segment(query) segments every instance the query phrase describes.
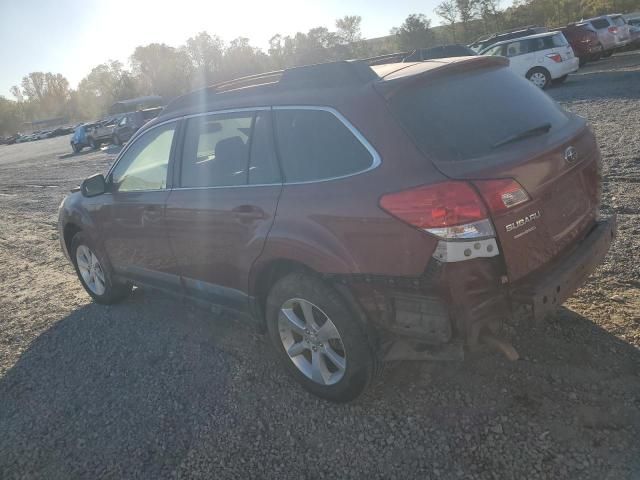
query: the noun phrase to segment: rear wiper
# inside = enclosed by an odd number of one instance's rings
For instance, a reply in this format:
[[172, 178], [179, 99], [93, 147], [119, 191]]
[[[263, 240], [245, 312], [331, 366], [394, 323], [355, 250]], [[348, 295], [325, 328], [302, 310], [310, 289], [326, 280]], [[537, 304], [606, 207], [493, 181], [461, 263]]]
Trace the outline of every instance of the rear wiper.
[[541, 125], [524, 131], [510, 136], [503, 139], [492, 145], [492, 148], [497, 148], [502, 146], [506, 144], [512, 143], [526, 138], [543, 134], [548, 132], [552, 127], [551, 123], [545, 123]]

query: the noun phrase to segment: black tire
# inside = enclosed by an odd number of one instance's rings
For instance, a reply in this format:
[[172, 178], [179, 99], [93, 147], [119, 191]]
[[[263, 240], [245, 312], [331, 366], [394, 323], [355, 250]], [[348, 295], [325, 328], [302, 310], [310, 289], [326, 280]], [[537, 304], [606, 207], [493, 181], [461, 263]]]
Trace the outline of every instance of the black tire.
[[74, 153], [80, 153], [83, 147], [81, 145], [77, 144], [73, 144], [72, 147], [72, 151], [73, 149]]
[[553, 83], [558, 85], [563, 83], [567, 80], [568, 76], [569, 75], [565, 75], [563, 76], [553, 80]]
[[579, 58], [579, 67], [581, 67], [585, 66], [588, 62], [588, 58], [584, 56], [580, 57]]
[[[548, 88], [551, 83], [551, 76], [549, 72], [545, 68], [539, 67], [535, 67], [527, 72], [526, 77], [530, 81], [540, 88], [544, 90], [544, 89]], [[542, 78], [539, 76], [544, 76], [544, 83], [540, 82], [540, 84], [536, 83], [533, 79]]]
[[[371, 333], [364, 318], [358, 318], [358, 313], [352, 311], [339, 293], [321, 280], [311, 275], [303, 273], [292, 273], [277, 281], [269, 293], [266, 304], [266, 318], [269, 335], [282, 365], [306, 390], [321, 398], [336, 402], [347, 402], [353, 400], [365, 391], [379, 371], [379, 359], [370, 343]], [[290, 299], [303, 299], [318, 307], [333, 323], [339, 334], [344, 349], [346, 361], [342, 377], [335, 383], [328, 385], [317, 383], [303, 373], [294, 363], [287, 353], [280, 335], [279, 317], [282, 306]]]
[[112, 143], [117, 146], [120, 146], [122, 143], [118, 135], [116, 134], [114, 134], [112, 139]]
[[613, 50], [609, 50], [607, 51], [603, 51], [602, 56], [602, 58], [607, 58], [613, 55], [614, 51]]
[[[130, 283], [123, 283], [114, 279], [111, 267], [105, 255], [96, 247], [87, 234], [80, 232], [73, 237], [69, 253], [71, 258], [77, 275], [82, 285], [90, 296], [98, 303], [103, 304], [114, 304], [120, 302], [131, 294], [132, 286]], [[76, 256], [77, 251], [80, 246], [86, 246], [93, 252], [98, 259], [105, 278], [105, 288], [103, 294], [97, 294], [88, 286], [80, 272]]]
[[88, 142], [89, 146], [92, 150], [96, 150], [99, 149], [100, 145], [93, 137], [89, 137]]

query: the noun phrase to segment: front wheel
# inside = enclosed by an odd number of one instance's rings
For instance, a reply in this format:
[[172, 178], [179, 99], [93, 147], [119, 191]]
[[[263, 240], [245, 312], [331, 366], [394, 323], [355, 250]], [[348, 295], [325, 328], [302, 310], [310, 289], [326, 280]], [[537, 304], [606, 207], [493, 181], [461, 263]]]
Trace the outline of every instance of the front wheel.
[[532, 82], [535, 85], [542, 89], [546, 89], [550, 85], [551, 81], [551, 77], [549, 73], [546, 69], [539, 67], [534, 67], [526, 74], [526, 78]]
[[72, 144], [72, 149], [74, 153], [80, 153], [82, 149], [82, 146], [78, 144]]
[[266, 316], [269, 335], [282, 365], [306, 390], [322, 398], [337, 402], [345, 402], [353, 400], [366, 390], [378, 369], [378, 360], [369, 342], [368, 328], [365, 321], [356, 317], [356, 313], [351, 311], [337, 292], [321, 280], [308, 274], [292, 273], [278, 281], [272, 288], [267, 299]]
[[117, 134], [114, 134], [112, 139], [112, 143], [117, 146], [120, 146], [122, 142]]
[[114, 278], [109, 264], [107, 260], [98, 250], [94, 245], [89, 236], [82, 232], [79, 232], [73, 237], [71, 245], [70, 253], [77, 275], [86, 291], [97, 303], [106, 304], [112, 304], [120, 302], [130, 294], [132, 288], [131, 284], [118, 282]]

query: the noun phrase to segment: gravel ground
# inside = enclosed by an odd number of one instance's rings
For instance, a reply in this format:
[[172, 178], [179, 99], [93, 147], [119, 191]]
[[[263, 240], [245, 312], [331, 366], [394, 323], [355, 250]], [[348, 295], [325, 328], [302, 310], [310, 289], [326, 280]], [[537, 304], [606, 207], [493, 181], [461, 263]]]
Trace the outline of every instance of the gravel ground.
[[67, 137], [0, 148], [0, 445], [0, 478], [226, 478], [447, 478], [510, 479], [537, 478], [640, 479], [640, 259], [640, 130], [640, 52], [612, 57], [587, 67], [548, 93], [594, 125], [604, 157], [604, 212], [618, 212], [620, 234], [608, 258], [583, 289], [542, 326], [520, 326], [513, 332], [522, 360], [511, 364], [497, 354], [480, 352], [457, 364], [397, 363], [389, 365], [381, 382], [354, 404], [336, 405], [317, 400], [296, 386], [277, 366], [266, 339], [229, 314], [216, 315], [139, 290], [124, 304], [105, 308], [91, 303], [59, 250], [56, 228], [56, 209], [66, 192], [89, 174], [104, 170], [118, 151], [111, 149], [71, 156]]

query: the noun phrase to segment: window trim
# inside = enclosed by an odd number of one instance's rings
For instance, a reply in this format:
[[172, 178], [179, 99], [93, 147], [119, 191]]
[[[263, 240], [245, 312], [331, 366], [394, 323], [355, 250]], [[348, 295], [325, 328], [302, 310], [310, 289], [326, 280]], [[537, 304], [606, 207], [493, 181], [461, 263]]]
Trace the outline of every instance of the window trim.
[[[187, 187], [182, 187], [175, 183], [170, 190], [182, 191], [191, 190], [218, 189], [258, 187], [268, 187], [288, 185], [296, 185], [325, 182], [343, 179], [368, 172], [380, 166], [382, 162], [381, 157], [371, 144], [350, 121], [343, 116], [339, 111], [332, 107], [316, 105], [275, 105], [273, 106], [245, 107], [210, 111], [187, 115], [180, 117], [183, 121], [190, 118], [213, 115], [249, 112], [254, 112], [254, 117], [256, 112], [263, 111], [292, 110], [312, 110], [329, 112], [341, 122], [365, 148], [369, 152], [372, 157], [372, 164], [366, 169], [355, 172], [345, 175], [323, 179], [295, 182], [291, 182], [281, 181], [277, 183], [261, 184], [252, 184], [221, 186]], [[176, 155], [172, 158], [172, 162], [181, 164], [182, 160], [181, 153], [177, 153], [182, 151], [184, 132], [180, 133], [180, 144], [176, 150]], [[282, 166], [280, 160], [280, 156], [277, 150], [277, 138], [274, 138], [276, 144], [274, 145], [277, 160], [282, 176]], [[273, 132], [275, 136], [278, 132]]]
[[[126, 147], [120, 152], [108, 171], [105, 177], [109, 183], [112, 178], [113, 171], [122, 160], [127, 151], [133, 146], [138, 139], [154, 129], [169, 123], [175, 123], [176, 125], [172, 141], [167, 169], [167, 186], [163, 189], [140, 190], [128, 192], [121, 192], [122, 194], [131, 193], [162, 192], [172, 190], [173, 184], [173, 168], [176, 152], [176, 148], [181, 132], [181, 118], [172, 118], [159, 123], [148, 128], [142, 131], [140, 130], [128, 141]], [[105, 194], [111, 194], [114, 192], [105, 192]]]

